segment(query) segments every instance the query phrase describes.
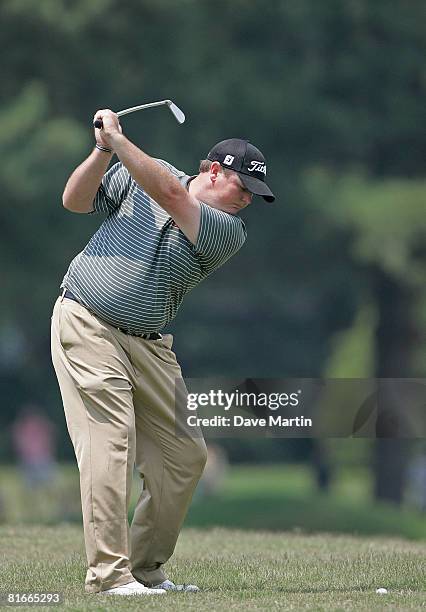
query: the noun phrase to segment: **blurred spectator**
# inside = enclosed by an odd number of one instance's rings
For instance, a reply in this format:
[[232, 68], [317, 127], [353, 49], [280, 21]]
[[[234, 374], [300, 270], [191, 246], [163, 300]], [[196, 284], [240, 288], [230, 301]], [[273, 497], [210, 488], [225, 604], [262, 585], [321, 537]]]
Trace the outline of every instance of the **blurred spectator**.
[[55, 450], [56, 428], [37, 406], [30, 404], [23, 407], [12, 427], [12, 439], [19, 466], [24, 480], [25, 489], [23, 503], [23, 508], [31, 513], [31, 520], [44, 520], [54, 518], [52, 513], [57, 505], [53, 498], [55, 482], [57, 477], [57, 467], [55, 457]]
[[414, 457], [409, 467], [408, 476], [408, 498], [410, 502], [424, 512], [426, 512], [426, 450]]
[[0, 489], [0, 524], [6, 522], [6, 511], [5, 506], [4, 495], [2, 491]]
[[225, 450], [219, 445], [212, 443], [208, 443], [207, 447], [208, 451], [208, 456], [206, 465], [201, 479], [196, 490], [195, 499], [213, 495], [219, 492], [221, 488], [229, 466], [228, 459]]
[[310, 458], [316, 481], [317, 486], [319, 490], [325, 493], [329, 492], [330, 486], [332, 479], [332, 469], [329, 460], [326, 446], [323, 440], [312, 439], [310, 442], [312, 446]]
[[54, 443], [55, 433], [55, 427], [47, 417], [35, 406], [31, 405], [27, 405], [22, 409], [15, 422], [12, 429], [14, 446], [26, 483], [29, 487], [34, 488], [49, 482], [54, 478], [56, 470]]

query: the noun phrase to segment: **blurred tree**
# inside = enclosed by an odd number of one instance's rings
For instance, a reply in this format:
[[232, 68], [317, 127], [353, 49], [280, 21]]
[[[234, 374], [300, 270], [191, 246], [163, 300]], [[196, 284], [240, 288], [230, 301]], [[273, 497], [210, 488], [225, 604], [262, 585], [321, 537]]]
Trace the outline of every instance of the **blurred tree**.
[[[423, 373], [416, 363], [417, 347], [424, 346], [425, 332], [415, 314], [424, 297], [426, 276], [426, 252], [422, 246], [426, 240], [426, 217], [424, 213], [426, 201], [426, 182], [418, 180], [373, 179], [357, 174], [337, 176], [323, 170], [308, 173], [306, 183], [308, 190], [333, 225], [350, 231], [351, 239], [349, 248], [352, 254], [354, 266], [363, 266], [367, 280], [368, 301], [375, 305], [377, 321], [374, 350], [375, 356], [375, 366], [371, 374], [379, 378], [398, 378], [421, 377]], [[404, 405], [397, 404], [389, 406], [396, 418], [391, 432], [379, 413], [377, 427], [378, 437], [375, 448], [374, 465], [376, 474], [375, 489], [376, 498], [402, 503], [411, 445], [407, 440], [397, 439], [404, 429]]]

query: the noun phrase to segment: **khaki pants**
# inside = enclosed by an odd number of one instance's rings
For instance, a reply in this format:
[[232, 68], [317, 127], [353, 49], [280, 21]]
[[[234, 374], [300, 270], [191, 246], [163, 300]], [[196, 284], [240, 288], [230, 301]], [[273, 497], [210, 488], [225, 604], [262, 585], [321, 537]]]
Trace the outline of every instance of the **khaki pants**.
[[[130, 582], [136, 579], [148, 585], [158, 584], [166, 578], [162, 566], [172, 554], [195, 487], [202, 473], [206, 459], [206, 447], [202, 437], [176, 437], [175, 421], [180, 402], [175, 403], [175, 379], [181, 378], [181, 371], [171, 347], [173, 339], [171, 335], [152, 341], [126, 335], [100, 319], [79, 304], [69, 299], [57, 298], [52, 317], [52, 359], [60, 387], [68, 430], [73, 444], [79, 469], [85, 543], [88, 566], [85, 585], [86, 592], [97, 592]], [[143, 489], [138, 501], [130, 530], [127, 519], [134, 464], [143, 479]]]

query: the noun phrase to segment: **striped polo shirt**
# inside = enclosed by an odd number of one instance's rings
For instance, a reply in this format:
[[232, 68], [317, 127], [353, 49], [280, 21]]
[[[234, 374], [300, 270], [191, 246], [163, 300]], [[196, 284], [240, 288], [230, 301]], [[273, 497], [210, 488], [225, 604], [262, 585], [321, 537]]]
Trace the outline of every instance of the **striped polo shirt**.
[[[244, 224], [240, 218], [209, 206], [201, 201], [201, 221], [197, 242], [194, 246], [176, 225], [170, 215], [153, 200], [132, 178], [127, 169], [121, 163], [117, 163], [105, 174], [94, 201], [92, 213], [101, 212], [108, 215], [87, 245], [72, 261], [60, 286], [68, 288], [80, 302], [96, 315], [112, 325], [127, 329], [132, 335], [160, 331], [175, 317], [185, 295], [199, 283], [239, 250], [245, 241], [246, 233]], [[190, 177], [162, 160], [156, 160], [167, 168], [186, 186]]]

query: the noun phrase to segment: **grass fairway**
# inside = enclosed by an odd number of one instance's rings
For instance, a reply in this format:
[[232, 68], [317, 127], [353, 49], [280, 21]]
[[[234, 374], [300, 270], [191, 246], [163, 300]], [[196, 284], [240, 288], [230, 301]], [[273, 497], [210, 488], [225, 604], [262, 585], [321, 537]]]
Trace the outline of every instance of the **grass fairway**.
[[[81, 527], [65, 524], [52, 527], [28, 526], [0, 526], [0, 591], [62, 591], [66, 601], [55, 609], [82, 610], [138, 610], [142, 609], [211, 611], [232, 610], [418, 610], [426, 607], [425, 579], [426, 573], [425, 544], [395, 538], [357, 537], [324, 534], [318, 535], [302, 535], [284, 532], [245, 531], [218, 528], [209, 530], [187, 529], [182, 532], [175, 555], [167, 567], [170, 577], [179, 582], [191, 581], [202, 587], [203, 591], [197, 594], [176, 593], [154, 598], [110, 597], [84, 594], [85, 560]], [[387, 587], [388, 595], [376, 595], [377, 587]]]

